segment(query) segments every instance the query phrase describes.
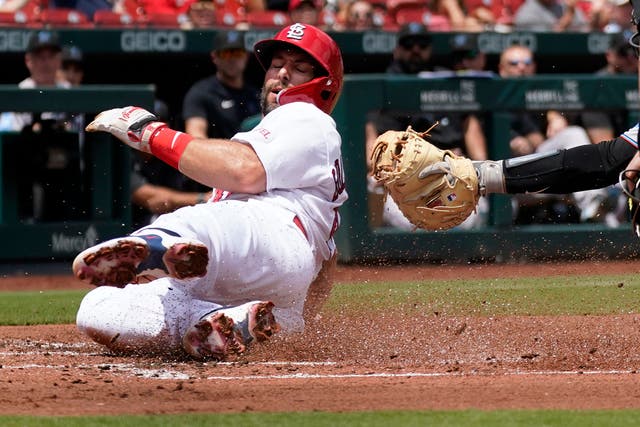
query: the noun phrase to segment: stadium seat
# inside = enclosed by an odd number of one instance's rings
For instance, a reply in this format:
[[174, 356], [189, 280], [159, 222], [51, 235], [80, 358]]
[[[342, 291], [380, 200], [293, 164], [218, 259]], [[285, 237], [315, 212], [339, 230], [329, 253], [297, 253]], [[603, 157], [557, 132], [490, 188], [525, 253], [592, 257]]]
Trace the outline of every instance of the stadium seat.
[[231, 28], [235, 28], [245, 22], [244, 18], [241, 19], [237, 14], [228, 11], [222, 10], [216, 10], [216, 24], [221, 27]]
[[427, 26], [430, 31], [451, 31], [451, 27], [449, 19], [445, 16], [432, 13], [429, 9], [423, 6], [419, 7], [402, 6], [395, 9], [395, 14], [394, 14], [396, 23], [401, 26], [411, 22], [420, 22]]
[[58, 8], [54, 9], [43, 9], [40, 13], [40, 20], [43, 25], [53, 27], [64, 27], [85, 28], [89, 28], [93, 27], [93, 24], [85, 14], [77, 10], [64, 8]]
[[398, 9], [403, 8], [428, 8], [427, 3], [423, 0], [386, 0], [386, 8], [389, 13], [394, 14]]
[[286, 25], [290, 23], [290, 18], [285, 12], [279, 11], [266, 10], [259, 12], [252, 12], [246, 15], [246, 22], [253, 28], [278, 28]]
[[380, 28], [385, 31], [396, 32], [399, 30], [399, 26], [392, 15], [383, 10], [375, 10], [373, 14], [373, 21], [376, 28]]
[[41, 25], [37, 18], [33, 15], [21, 10], [13, 12], [0, 12], [0, 27], [8, 27], [33, 28], [40, 27]]
[[105, 28], [129, 28], [138, 26], [143, 23], [138, 22], [129, 13], [118, 13], [108, 10], [99, 10], [94, 13], [93, 21], [96, 27]]
[[122, 0], [122, 6], [123, 12], [129, 15], [137, 20], [141, 17], [143, 17], [145, 13], [144, 9], [138, 1], [139, 0]]
[[180, 28], [184, 24], [188, 23], [188, 18], [186, 14], [157, 13], [149, 13], [145, 16], [144, 21], [149, 27], [154, 28]]

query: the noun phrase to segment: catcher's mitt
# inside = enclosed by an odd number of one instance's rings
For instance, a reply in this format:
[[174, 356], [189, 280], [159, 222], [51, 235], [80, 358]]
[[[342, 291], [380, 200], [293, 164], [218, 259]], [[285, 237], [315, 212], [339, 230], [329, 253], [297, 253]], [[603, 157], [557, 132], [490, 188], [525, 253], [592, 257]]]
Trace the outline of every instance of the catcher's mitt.
[[419, 133], [408, 127], [406, 131], [387, 131], [378, 137], [372, 153], [373, 175], [376, 180], [384, 184], [387, 193], [390, 194], [408, 220], [417, 227], [429, 230], [449, 229], [462, 223], [476, 208], [479, 197], [477, 174], [470, 159], [458, 156], [447, 150], [441, 150], [425, 140], [433, 126], [428, 131]]

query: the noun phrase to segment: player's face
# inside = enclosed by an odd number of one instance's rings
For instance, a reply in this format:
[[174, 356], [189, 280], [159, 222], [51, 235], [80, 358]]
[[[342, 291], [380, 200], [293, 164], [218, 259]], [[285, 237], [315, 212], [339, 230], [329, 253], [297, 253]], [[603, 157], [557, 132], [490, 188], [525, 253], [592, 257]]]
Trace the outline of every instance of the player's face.
[[275, 52], [272, 58], [271, 63], [265, 74], [265, 78], [261, 96], [261, 101], [263, 114], [267, 114], [278, 106], [276, 99], [277, 95], [281, 90], [308, 82], [314, 78], [315, 74], [315, 64], [309, 55], [300, 50], [290, 49], [280, 49]]

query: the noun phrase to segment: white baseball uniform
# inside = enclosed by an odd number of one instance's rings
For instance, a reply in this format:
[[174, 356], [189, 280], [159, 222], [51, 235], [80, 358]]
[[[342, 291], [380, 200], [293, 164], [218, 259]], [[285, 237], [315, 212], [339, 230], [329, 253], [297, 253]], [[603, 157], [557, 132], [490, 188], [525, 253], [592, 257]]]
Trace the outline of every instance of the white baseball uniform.
[[183, 208], [161, 216], [149, 226], [132, 234], [161, 234], [165, 230], [202, 241], [210, 250], [206, 277], [187, 280], [164, 278], [145, 284], [132, 284], [122, 288], [103, 286], [90, 291], [82, 301], [77, 317], [77, 327], [95, 340], [114, 349], [179, 350], [184, 332], [207, 313], [220, 307], [237, 305], [254, 300], [271, 300], [275, 305], [273, 312], [284, 332], [300, 331], [304, 325], [302, 313], [308, 287], [318, 274], [323, 261], [329, 259], [335, 251], [333, 236], [339, 224], [338, 208], [347, 200], [340, 147], [341, 139], [332, 118], [310, 103], [295, 102], [278, 107], [270, 113], [251, 131], [236, 134], [232, 139], [252, 145], [266, 171], [267, 191], [260, 194], [233, 194], [217, 191], [208, 203]]

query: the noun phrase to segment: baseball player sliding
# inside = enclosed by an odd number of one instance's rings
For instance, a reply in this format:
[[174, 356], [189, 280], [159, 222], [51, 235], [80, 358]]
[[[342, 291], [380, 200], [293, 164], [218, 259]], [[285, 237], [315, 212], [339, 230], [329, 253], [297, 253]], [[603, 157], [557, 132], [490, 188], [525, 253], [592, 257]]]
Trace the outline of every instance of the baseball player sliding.
[[[459, 223], [471, 213], [480, 196], [495, 193], [517, 194], [522, 193], [547, 193], [564, 194], [605, 187], [620, 182], [623, 189], [630, 199], [633, 216], [632, 223], [635, 233], [640, 237], [640, 218], [638, 214], [640, 203], [640, 159], [638, 139], [639, 124], [637, 124], [613, 140], [545, 153], [534, 154], [497, 161], [492, 160], [472, 162], [436, 148], [428, 143], [428, 134], [417, 134], [410, 129], [403, 131], [391, 131], [379, 137], [374, 149], [373, 176], [383, 183], [407, 218], [417, 227], [434, 230], [450, 228]], [[631, 19], [638, 31], [628, 41], [637, 51], [640, 47], [640, 0], [631, 0], [633, 9]], [[469, 164], [474, 167], [476, 174], [467, 174]]]
[[266, 71], [261, 97], [263, 119], [253, 130], [236, 134], [231, 140], [198, 139], [171, 129], [142, 107], [117, 108], [100, 113], [86, 130], [108, 132], [135, 149], [153, 154], [191, 178], [214, 188], [213, 196], [207, 203], [186, 207], [160, 217], [155, 222], [127, 236], [104, 242], [81, 252], [73, 262], [73, 272], [80, 279], [97, 286], [84, 297], [77, 315], [77, 328], [97, 342], [117, 351], [152, 352], [186, 352], [198, 359], [222, 359], [231, 354], [244, 352], [250, 342], [267, 340], [274, 332], [296, 332], [304, 328], [303, 311], [308, 288], [320, 271], [323, 262], [330, 259], [335, 251], [333, 236], [339, 225], [338, 208], [347, 200], [341, 156], [341, 139], [329, 114], [337, 102], [343, 83], [342, 55], [336, 43], [317, 27], [296, 23], [281, 30], [274, 38], [258, 42], [253, 50]]

